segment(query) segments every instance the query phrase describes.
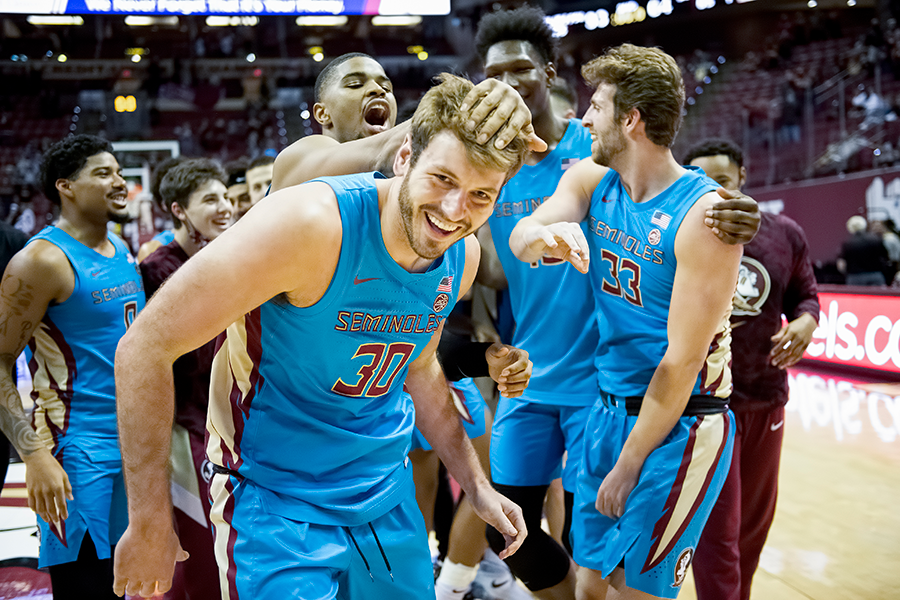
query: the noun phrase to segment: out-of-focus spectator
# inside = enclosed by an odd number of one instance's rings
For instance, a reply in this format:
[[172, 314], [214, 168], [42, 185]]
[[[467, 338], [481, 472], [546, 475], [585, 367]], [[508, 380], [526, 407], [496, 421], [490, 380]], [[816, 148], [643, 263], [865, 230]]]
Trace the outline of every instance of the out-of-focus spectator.
[[850, 236], [843, 244], [837, 261], [838, 269], [846, 275], [846, 285], [869, 286], [885, 285], [885, 279], [883, 270], [888, 259], [887, 250], [879, 237], [866, 231], [867, 225], [866, 219], [859, 215], [855, 215], [848, 220], [846, 225]]
[[239, 219], [249, 210], [252, 205], [246, 174], [248, 166], [248, 162], [246, 158], [241, 158], [227, 164], [225, 167], [228, 177], [227, 184], [226, 199], [230, 201], [235, 208], [235, 220]]
[[885, 279], [888, 283], [893, 281], [900, 265], [900, 237], [897, 232], [896, 225], [892, 219], [879, 220], [872, 221], [869, 228], [871, 232], [881, 238], [883, 244], [887, 252], [888, 261], [884, 270], [885, 275]]

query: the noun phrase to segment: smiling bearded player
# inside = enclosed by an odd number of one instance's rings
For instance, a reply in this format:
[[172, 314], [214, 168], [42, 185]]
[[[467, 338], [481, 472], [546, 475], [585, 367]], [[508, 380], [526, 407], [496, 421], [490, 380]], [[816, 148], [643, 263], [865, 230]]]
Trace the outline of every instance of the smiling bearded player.
[[[211, 485], [220, 580], [233, 598], [421, 598], [434, 594], [431, 561], [405, 455], [414, 423], [422, 430], [467, 493], [480, 516], [510, 537], [505, 554], [517, 550], [526, 533], [520, 509], [491, 488], [463, 431], [435, 353], [445, 316], [473, 282], [479, 259], [478, 243], [470, 234], [487, 219], [502, 186], [523, 162], [527, 144], [522, 134], [501, 151], [492, 143], [482, 147], [466, 128], [460, 107], [473, 84], [450, 75], [423, 98], [397, 163], [400, 176], [386, 181], [373, 173], [324, 179], [273, 193], [185, 265], [160, 289], [144, 318], [137, 321], [117, 350], [123, 452], [128, 478], [131, 523], [117, 549], [116, 592], [147, 596], [167, 590], [175, 561], [186, 558], [172, 529], [166, 467], [172, 413], [171, 362], [227, 327], [213, 367], [210, 403], [208, 455], [216, 466]], [[404, 383], [413, 395], [415, 407], [400, 394]]]

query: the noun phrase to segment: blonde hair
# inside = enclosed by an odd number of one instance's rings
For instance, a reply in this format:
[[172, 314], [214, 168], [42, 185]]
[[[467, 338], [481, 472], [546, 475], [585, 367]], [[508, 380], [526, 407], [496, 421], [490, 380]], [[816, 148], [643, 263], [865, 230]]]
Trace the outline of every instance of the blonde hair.
[[620, 122], [634, 107], [638, 109], [644, 122], [647, 139], [658, 145], [670, 148], [683, 121], [683, 107], [685, 99], [685, 90], [681, 71], [672, 57], [659, 49], [624, 44], [607, 50], [605, 54], [590, 61], [582, 67], [582, 76], [593, 89], [604, 83], [616, 86], [614, 100], [616, 121]]
[[483, 144], [477, 142], [478, 131], [468, 131], [465, 126], [469, 115], [460, 113], [459, 109], [466, 96], [474, 86], [469, 80], [447, 73], [438, 76], [439, 84], [431, 88], [421, 100], [412, 118], [411, 133], [411, 166], [414, 166], [418, 158], [434, 137], [444, 131], [451, 131], [464, 145], [469, 162], [480, 168], [489, 168], [507, 173], [507, 181], [516, 173], [523, 163], [528, 150], [526, 138], [521, 131], [504, 149], [499, 149], [493, 144], [497, 134]]

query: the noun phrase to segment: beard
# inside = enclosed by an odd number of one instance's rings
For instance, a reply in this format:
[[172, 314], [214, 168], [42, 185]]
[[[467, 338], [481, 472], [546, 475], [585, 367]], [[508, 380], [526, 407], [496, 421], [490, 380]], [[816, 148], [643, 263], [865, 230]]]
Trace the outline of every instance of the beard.
[[624, 135], [621, 130], [620, 124], [617, 124], [602, 132], [598, 135], [597, 142], [597, 149], [593, 154], [592, 158], [595, 163], [603, 166], [612, 167], [612, 163], [626, 148], [626, 144]]
[[[445, 247], [434, 241], [424, 238], [424, 236], [416, 237], [416, 210], [413, 205], [406, 177], [401, 183], [399, 194], [399, 201], [400, 211], [406, 236], [412, 250], [420, 257], [427, 260], [434, 260], [438, 258], [446, 251], [449, 246]], [[432, 210], [437, 215], [442, 215], [441, 210]], [[468, 232], [471, 228], [463, 226], [462, 230]], [[422, 211], [421, 207], [417, 210]]]
[[135, 219], [125, 210], [121, 212], [110, 211], [107, 212], [108, 220], [114, 223], [119, 224], [125, 224], [130, 222]]

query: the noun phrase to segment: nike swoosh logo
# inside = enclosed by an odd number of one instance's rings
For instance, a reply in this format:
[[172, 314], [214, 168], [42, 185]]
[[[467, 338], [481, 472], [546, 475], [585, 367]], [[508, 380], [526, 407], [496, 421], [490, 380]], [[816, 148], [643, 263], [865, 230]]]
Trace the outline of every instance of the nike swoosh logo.
[[496, 580], [493, 580], [491, 584], [493, 588], [498, 588], [508, 584], [511, 580], [504, 580], [499, 583], [498, 584]]
[[601, 200], [601, 202], [605, 203], [609, 203], [613, 201], [612, 199], [607, 199], [607, 197], [603, 196]]
[[379, 279], [380, 278], [367, 278], [361, 279], [355, 276], [354, 281], [354, 285], [358, 285], [358, 284], [362, 283]]
[[771, 425], [772, 426], [770, 428], [772, 432], [776, 431], [782, 427], [784, 423], [784, 420], [783, 420], [779, 422], [779, 423]]

